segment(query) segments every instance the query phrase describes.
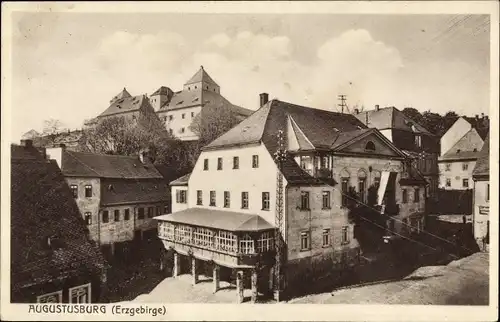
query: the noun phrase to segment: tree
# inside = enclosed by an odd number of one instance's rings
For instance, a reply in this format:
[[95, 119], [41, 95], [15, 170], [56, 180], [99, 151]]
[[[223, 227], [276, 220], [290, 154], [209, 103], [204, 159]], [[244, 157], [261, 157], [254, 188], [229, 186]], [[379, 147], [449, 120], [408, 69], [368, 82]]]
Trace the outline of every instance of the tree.
[[403, 115], [404, 114], [410, 118], [417, 123], [423, 125], [423, 117], [421, 113], [416, 109], [411, 107], [407, 107], [402, 110]]
[[43, 124], [42, 136], [41, 140], [43, 145], [52, 144], [55, 142], [55, 139], [60, 132], [65, 131], [64, 125], [61, 121], [56, 119], [51, 118], [44, 121]]

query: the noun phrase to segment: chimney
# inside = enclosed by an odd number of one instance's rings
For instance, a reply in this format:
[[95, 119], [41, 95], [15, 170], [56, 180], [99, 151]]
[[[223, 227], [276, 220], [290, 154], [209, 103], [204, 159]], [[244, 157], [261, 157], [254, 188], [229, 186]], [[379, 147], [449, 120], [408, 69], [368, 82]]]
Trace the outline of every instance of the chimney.
[[378, 104], [376, 105], [375, 106], [375, 110], [378, 111], [379, 111], [380, 108]]
[[269, 97], [268, 93], [261, 93], [260, 96], [260, 107], [261, 107], [267, 103], [268, 101], [268, 97]]
[[479, 119], [479, 115], [477, 113], [475, 116], [476, 121], [477, 120]]
[[22, 140], [21, 141], [21, 146], [22, 146], [26, 148], [32, 148], [33, 146], [33, 141], [30, 139], [24, 139]]
[[359, 110], [357, 107], [355, 110], [354, 108], [355, 114], [359, 114]]

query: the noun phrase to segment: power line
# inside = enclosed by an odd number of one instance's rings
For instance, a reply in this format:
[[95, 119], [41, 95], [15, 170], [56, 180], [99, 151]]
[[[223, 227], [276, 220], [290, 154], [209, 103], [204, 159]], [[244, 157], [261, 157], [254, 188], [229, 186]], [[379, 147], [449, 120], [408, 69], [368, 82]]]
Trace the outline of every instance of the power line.
[[340, 107], [341, 107], [341, 113], [344, 114], [344, 108], [348, 109], [347, 108], [346, 99], [346, 95], [340, 94], [342, 95], [338, 95], [338, 99], [340, 100], [340, 104], [337, 105]]

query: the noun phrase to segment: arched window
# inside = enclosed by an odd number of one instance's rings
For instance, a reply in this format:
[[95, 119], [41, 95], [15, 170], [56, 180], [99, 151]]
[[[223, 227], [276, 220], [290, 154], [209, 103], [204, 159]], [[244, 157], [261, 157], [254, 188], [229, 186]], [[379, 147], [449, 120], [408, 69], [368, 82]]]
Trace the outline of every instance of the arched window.
[[371, 141], [369, 141], [366, 143], [365, 150], [370, 151], [375, 151], [376, 149], [375, 144]]
[[361, 203], [366, 201], [366, 179], [367, 175], [365, 170], [364, 169], [360, 169], [358, 172], [358, 191]]
[[341, 194], [342, 192], [341, 205], [342, 207], [346, 207], [349, 199], [348, 198], [349, 188], [350, 174], [345, 168], [341, 171], [340, 175], [341, 179]]
[[372, 174], [373, 180], [373, 186], [374, 184], [377, 188], [379, 186], [381, 178], [381, 172], [377, 170], [373, 170]]

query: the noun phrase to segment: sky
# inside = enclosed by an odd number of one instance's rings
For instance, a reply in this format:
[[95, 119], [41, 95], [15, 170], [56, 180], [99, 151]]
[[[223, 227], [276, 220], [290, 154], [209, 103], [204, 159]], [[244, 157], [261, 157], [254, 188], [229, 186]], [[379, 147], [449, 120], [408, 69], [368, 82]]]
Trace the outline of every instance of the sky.
[[372, 109], [376, 103], [381, 106], [413, 107], [423, 112], [428, 110], [442, 114], [452, 110], [460, 114], [473, 115], [482, 113], [489, 114], [490, 84], [490, 29], [488, 15], [280, 14], [92, 13], [17, 12], [13, 14], [12, 57], [12, 140], [19, 139], [22, 134], [32, 129], [42, 131], [44, 119], [58, 119], [69, 129], [81, 128], [84, 120], [97, 116], [108, 107], [110, 99], [125, 87], [132, 95], [152, 94], [159, 86], [167, 86], [176, 91], [202, 66], [221, 87], [221, 94], [234, 104], [254, 110], [258, 108], [259, 94], [266, 91], [270, 97], [301, 105], [337, 111], [339, 94], [346, 95], [349, 107]]

